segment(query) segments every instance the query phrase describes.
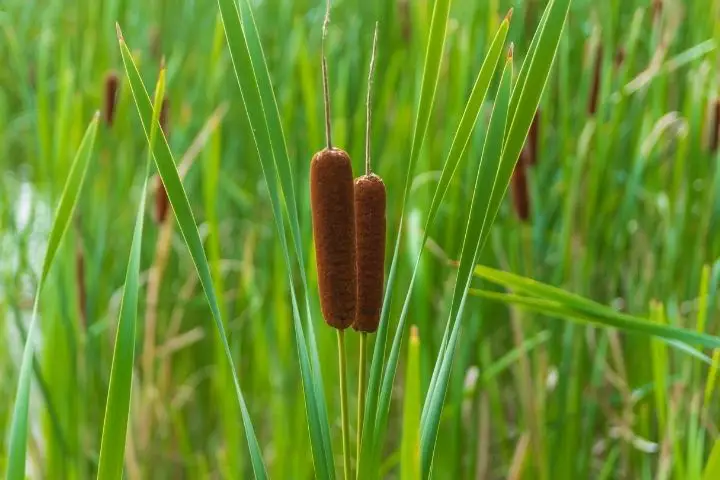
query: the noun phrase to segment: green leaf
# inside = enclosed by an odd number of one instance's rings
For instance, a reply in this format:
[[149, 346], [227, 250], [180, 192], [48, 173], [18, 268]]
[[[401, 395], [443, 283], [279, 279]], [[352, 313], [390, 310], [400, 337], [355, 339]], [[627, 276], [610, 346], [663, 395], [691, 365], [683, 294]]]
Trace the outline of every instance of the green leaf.
[[[310, 310], [307, 282], [303, 258], [296, 201], [288, 156], [273, 90], [257, 31], [249, 4], [241, 0], [239, 11], [233, 0], [217, 0], [236, 77], [261, 164], [287, 269], [292, 304], [296, 344], [298, 351], [313, 458], [316, 474], [320, 478], [334, 478], [334, 464], [320, 364]], [[307, 337], [302, 326], [293, 276], [293, 268], [286, 236], [280, 193], [284, 195], [290, 219], [292, 235], [300, 269], [302, 284], [306, 292], [305, 301]], [[278, 189], [278, 177], [283, 188]]]
[[[553, 301], [539, 298], [535, 298], [518, 295], [471, 289], [470, 293], [483, 298], [517, 306], [531, 312], [587, 325], [601, 327], [619, 328], [635, 333], [648, 334], [634, 322], [649, 323], [645, 320], [638, 318], [628, 323], [624, 321], [617, 323], [612, 320], [601, 318], [589, 313], [579, 312]], [[658, 339], [678, 350], [708, 364], [712, 363], [710, 358], [684, 342], [656, 335]]]
[[720, 477], [720, 440], [716, 440], [713, 445], [711, 452], [704, 469], [702, 480], [714, 480]]
[[179, 228], [197, 271], [230, 367], [236, 393], [240, 407], [254, 473], [256, 478], [265, 479], [267, 475], [261, 452], [240, 386], [238, 377], [228, 342], [208, 262], [186, 193], [183, 186], [173, 157], [166, 139], [162, 131], [158, 142], [151, 144], [149, 126], [152, 121], [152, 103], [118, 25], [118, 36], [123, 63], [133, 97], [143, 128], [146, 138], [150, 144], [156, 166], [166, 190], [169, 202], [175, 215]]
[[456, 344], [459, 333], [465, 301], [472, 277], [472, 267], [475, 263], [481, 247], [479, 233], [483, 227], [483, 219], [487, 219], [486, 185], [493, 185], [485, 178], [497, 172], [497, 166], [502, 156], [503, 134], [506, 128], [512, 77], [512, 55], [507, 60], [503, 71], [484, 146], [481, 161], [476, 180], [470, 212], [462, 248], [459, 269], [457, 277], [444, 341], [447, 345], [445, 351], [441, 348], [428, 392], [426, 396], [421, 419], [421, 455], [422, 479], [431, 477], [432, 462], [439, 424]]
[[527, 306], [532, 306], [564, 315], [576, 315], [600, 326], [617, 328], [630, 332], [650, 335], [671, 341], [670, 345], [677, 347], [682, 346], [687, 353], [693, 350], [691, 345], [698, 345], [708, 348], [720, 348], [720, 338], [699, 332], [643, 319], [619, 312], [595, 302], [558, 288], [538, 282], [532, 279], [482, 266], [475, 266], [475, 274], [484, 279], [503, 286], [517, 293], [528, 295], [536, 298], [527, 298], [516, 295], [511, 297], [502, 297], [518, 304], [522, 302]]
[[[360, 465], [368, 465], [370, 456], [381, 446], [384, 436], [392, 391], [401, 345], [405, 330], [405, 324], [422, 254], [427, 241], [430, 228], [434, 223], [435, 218], [463, 156], [484, 103], [489, 86], [498, 65], [509, 27], [509, 15], [501, 24], [490, 46], [477, 77], [454, 137], [432, 200], [415, 264], [385, 369], [377, 408], [378, 388], [385, 349], [387, 333], [387, 321], [382, 319], [378, 332], [373, 359], [372, 375], [368, 390], [368, 397], [374, 399], [366, 405], [364, 430], [374, 423], [379, 431], [371, 438], [371, 442], [363, 442]], [[385, 319], [390, 309], [383, 309]]]
[[421, 397], [419, 353], [420, 349], [420, 340], [416, 330], [411, 330], [407, 356], [407, 361], [405, 387], [403, 394], [403, 416], [401, 450], [401, 480], [416, 480], [420, 475], [420, 454], [419, 447], [420, 425], [420, 407]]
[[[99, 462], [97, 479], [112, 480], [122, 478], [123, 463], [130, 406], [135, 349], [136, 325], [140, 278], [139, 280], [144, 218], [149, 170], [152, 159], [152, 148], [149, 148], [140, 202], [138, 207], [120, 309], [103, 424]], [[165, 87], [165, 71], [161, 70], [155, 90], [151, 130], [151, 145], [155, 145], [157, 134], [157, 128]]]
[[94, 145], [100, 113], [96, 113], [86, 130], [70, 169], [57, 209], [54, 215], [47, 247], [44, 258], [41, 275], [37, 287], [31, 319], [21, 361], [19, 378], [9, 436], [8, 467], [5, 477], [10, 480], [21, 480], [25, 478], [25, 470], [28, 422], [28, 408], [30, 400], [31, 380], [33, 357], [33, 346], [40, 295], [60, 244], [71, 221], [82, 188]]

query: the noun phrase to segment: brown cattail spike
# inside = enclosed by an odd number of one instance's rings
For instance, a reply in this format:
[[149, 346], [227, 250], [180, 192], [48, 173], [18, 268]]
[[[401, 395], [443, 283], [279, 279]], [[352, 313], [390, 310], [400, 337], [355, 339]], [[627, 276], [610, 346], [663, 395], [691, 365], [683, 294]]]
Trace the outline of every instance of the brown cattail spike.
[[[169, 201], [165, 187], [159, 175], [156, 180], [155, 191], [155, 218], [158, 223], [163, 223], [167, 217], [167, 214], [169, 210]], [[161, 129], [167, 140], [169, 134], [169, 100], [164, 97], [159, 115], [159, 121]]]
[[529, 150], [528, 155], [528, 166], [532, 166], [538, 164], [539, 150], [539, 132], [540, 116], [541, 114], [539, 108], [536, 112], [530, 127], [526, 148]]
[[602, 44], [598, 44], [595, 55], [595, 62], [588, 106], [588, 112], [590, 116], [594, 116], [597, 110], [600, 87], [602, 73], [603, 49]]
[[357, 310], [353, 328], [359, 331], [371, 333], [378, 329], [383, 296], [386, 229], [386, 188], [381, 178], [371, 172], [370, 154], [371, 150], [370, 139], [372, 89], [377, 41], [377, 25], [376, 23], [368, 82], [365, 157], [366, 174], [356, 179], [354, 192], [355, 202], [355, 226], [357, 238]]
[[324, 44], [329, 22], [330, 0], [326, 5], [327, 9], [323, 24], [322, 51], [322, 66], [326, 129], [326, 148], [314, 155], [310, 167], [311, 208], [321, 309], [324, 319], [330, 326], [343, 330], [351, 325], [354, 319], [356, 307], [356, 248], [353, 195], [353, 178], [351, 160], [346, 152], [332, 147], [330, 123], [330, 102], [327, 67], [324, 50]]
[[[76, 281], [77, 293], [78, 307], [80, 315], [80, 321], [84, 329], [87, 325], [87, 297], [85, 277], [85, 270], [84, 251], [80, 241], [78, 240], [76, 244]], [[78, 226], [78, 236], [82, 235]]]
[[710, 149], [711, 153], [717, 153], [720, 142], [720, 97], [714, 101], [714, 117], [711, 121], [710, 144]]
[[326, 321], [330, 326], [340, 329], [345, 329], [353, 323], [356, 306], [356, 264], [355, 215], [353, 201], [353, 178], [350, 157], [341, 149], [324, 149], [313, 156], [310, 169], [312, 221], [315, 245], [321, 310]]
[[527, 181], [527, 173], [528, 163], [526, 151], [525, 149], [521, 155], [520, 159], [517, 163], [513, 172], [511, 190], [512, 193], [513, 207], [519, 220], [525, 223], [529, 218], [529, 210], [530, 205]]
[[383, 296], [386, 229], [386, 188], [381, 178], [373, 173], [359, 177], [355, 182], [355, 225], [357, 237], [357, 271], [358, 275], [357, 284], [357, 312], [353, 327], [357, 330], [365, 332], [374, 332], [378, 329]]
[[118, 88], [119, 84], [119, 78], [115, 72], [109, 72], [106, 76], [104, 84], [104, 108], [103, 113], [105, 122], [108, 127], [112, 127], [114, 119], [116, 106]]

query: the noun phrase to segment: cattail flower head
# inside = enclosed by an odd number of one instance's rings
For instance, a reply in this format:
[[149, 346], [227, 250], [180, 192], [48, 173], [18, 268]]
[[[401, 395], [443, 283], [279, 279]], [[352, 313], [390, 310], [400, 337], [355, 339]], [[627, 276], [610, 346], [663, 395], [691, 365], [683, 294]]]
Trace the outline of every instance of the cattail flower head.
[[595, 61], [588, 107], [588, 112], [590, 116], [594, 116], [597, 111], [598, 101], [600, 90], [602, 75], [603, 48], [602, 44], [598, 44], [595, 54]]
[[345, 329], [353, 323], [356, 306], [356, 249], [353, 180], [351, 162], [347, 153], [338, 148], [327, 148], [315, 154], [311, 162], [310, 177], [312, 218], [321, 309], [326, 322], [334, 328]]
[[106, 74], [104, 85], [104, 103], [103, 114], [105, 122], [108, 127], [112, 127], [115, 115], [116, 106], [119, 87], [119, 78], [116, 72], [111, 71]]
[[710, 123], [710, 138], [709, 147], [711, 153], [717, 153], [720, 142], [720, 98], [716, 98], [714, 102], [712, 117]]
[[516, 165], [511, 180], [512, 203], [514, 210], [518, 218], [521, 222], [525, 222], [529, 219], [530, 209], [530, 201], [527, 180], [527, 170], [528, 166], [525, 152], [525, 150]]
[[[157, 223], [163, 223], [167, 217], [167, 214], [169, 210], [169, 201], [165, 187], [159, 175], [157, 177], [155, 188], [155, 218]], [[161, 106], [161, 110], [159, 116], [159, 121], [161, 129], [166, 138], [169, 136], [169, 100], [164, 98]]]
[[386, 230], [386, 189], [383, 180], [378, 176], [373, 173], [359, 177], [355, 181], [354, 193], [355, 199], [355, 223], [357, 243], [357, 313], [352, 327], [357, 330], [370, 333], [376, 331], [379, 325], [380, 313], [383, 297]]

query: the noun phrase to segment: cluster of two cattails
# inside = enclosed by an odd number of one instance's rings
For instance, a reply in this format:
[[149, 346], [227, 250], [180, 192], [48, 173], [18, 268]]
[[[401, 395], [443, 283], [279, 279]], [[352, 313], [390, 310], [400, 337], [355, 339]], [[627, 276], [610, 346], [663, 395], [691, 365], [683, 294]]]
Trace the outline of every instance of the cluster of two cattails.
[[365, 174], [353, 180], [353, 175], [350, 157], [345, 151], [332, 145], [330, 121], [330, 100], [328, 90], [326, 59], [323, 55], [323, 79], [326, 121], [326, 147], [313, 156], [310, 169], [311, 204], [321, 309], [326, 322], [332, 327], [343, 330], [351, 326], [361, 332], [371, 333], [377, 330], [382, 299], [384, 274], [386, 189], [382, 179], [370, 170], [370, 101], [377, 31], [376, 27], [368, 86]]
[[326, 147], [313, 156], [310, 167], [311, 207], [321, 310], [326, 323], [337, 330], [338, 340], [344, 469], [346, 480], [350, 477], [348, 408], [347, 404], [344, 330], [351, 326], [360, 333], [360, 350], [358, 398], [358, 421], [357, 434], [358, 456], [361, 440], [364, 403], [365, 355], [367, 334], [375, 332], [379, 325], [384, 283], [386, 189], [382, 179], [370, 170], [370, 152], [371, 98], [377, 38], [377, 24], [375, 28], [368, 80], [365, 155], [365, 174], [354, 179], [349, 154], [332, 144], [330, 118], [330, 100], [324, 42], [329, 21], [330, 4], [328, 0], [323, 32], [322, 75], [325, 105]]

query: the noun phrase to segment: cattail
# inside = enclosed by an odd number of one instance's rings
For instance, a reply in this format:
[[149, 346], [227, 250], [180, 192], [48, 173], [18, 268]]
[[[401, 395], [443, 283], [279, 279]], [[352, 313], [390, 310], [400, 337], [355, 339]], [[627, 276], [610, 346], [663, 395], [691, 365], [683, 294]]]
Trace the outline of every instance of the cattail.
[[371, 333], [378, 329], [383, 294], [384, 274], [386, 220], [385, 216], [386, 204], [386, 190], [382, 179], [376, 175], [372, 173], [360, 177], [355, 180], [355, 224], [357, 239], [357, 312], [353, 326], [356, 330]]
[[[166, 190], [160, 176], [157, 176], [155, 188], [155, 218], [157, 223], [163, 223], [167, 217], [167, 213], [169, 209], [169, 201]], [[161, 110], [159, 116], [159, 121], [161, 129], [167, 139], [169, 133], [169, 128], [168, 124], [169, 120], [169, 102], [167, 98], [164, 98], [161, 106]]]
[[527, 141], [525, 147], [528, 151], [527, 156], [527, 165], [530, 166], [536, 165], [538, 161], [539, 134], [540, 110], [538, 109], [535, 114], [532, 121], [529, 132]]
[[603, 48], [601, 44], [598, 44], [596, 51], [595, 62], [592, 82], [588, 107], [588, 112], [590, 116], [594, 116], [596, 114], [602, 73], [602, 66]]
[[614, 61], [615, 69], [617, 70], [621, 68], [624, 63], [625, 59], [625, 48], [621, 47], [617, 50]]
[[398, 10], [400, 26], [401, 35], [405, 43], [409, 43], [412, 33], [412, 24], [409, 0], [398, 0], [397, 4], [398, 6]]
[[76, 245], [76, 281], [77, 293], [78, 307], [80, 314], [80, 320], [84, 328], [87, 324], [87, 297], [85, 279], [85, 272], [84, 251], [79, 241]]
[[355, 211], [355, 227], [357, 238], [357, 310], [353, 328], [359, 331], [371, 333], [378, 329], [383, 294], [386, 228], [386, 190], [383, 180], [377, 175], [371, 172], [370, 159], [371, 97], [377, 39], [377, 24], [376, 26], [371, 57], [366, 106], [367, 110], [365, 154], [365, 175], [358, 177], [355, 181], [354, 191]]
[[119, 83], [118, 75], [113, 71], [107, 73], [105, 78], [104, 93], [104, 119], [108, 127], [112, 127], [114, 119], [116, 106]]
[[527, 181], [527, 170], [528, 166], [527, 159], [522, 154], [520, 159], [517, 163], [513, 172], [511, 184], [512, 200], [513, 207], [520, 222], [526, 222], [529, 218], [530, 202]]
[[162, 43], [161, 30], [157, 25], [153, 25], [149, 32], [149, 46], [150, 52], [153, 58], [158, 59], [162, 59]]
[[714, 101], [714, 116], [710, 123], [711, 124], [710, 141], [710, 149], [711, 153], [717, 153], [720, 141], [720, 97]]
[[323, 27], [323, 44], [322, 65], [327, 147], [314, 155], [311, 162], [310, 173], [311, 206], [321, 311], [326, 322], [332, 327], [343, 330], [351, 325], [354, 319], [356, 307], [356, 248], [353, 195], [353, 178], [351, 162], [347, 153], [340, 149], [332, 147], [330, 121], [330, 101], [328, 89], [327, 63], [324, 53], [324, 41], [330, 16], [326, 13], [326, 17]]
[[657, 22], [660, 18], [662, 14], [663, 8], [663, 1], [661, 0], [653, 0], [652, 4], [653, 16], [653, 22]]

